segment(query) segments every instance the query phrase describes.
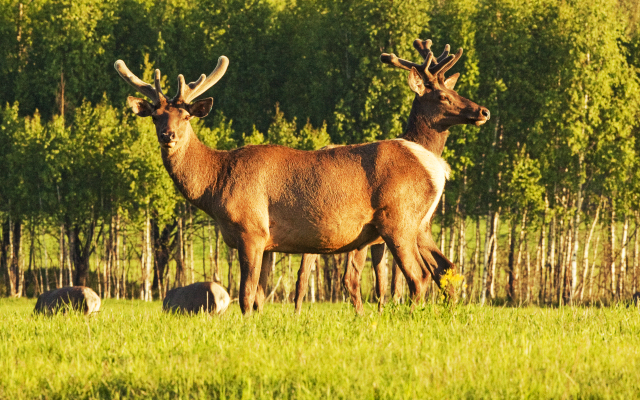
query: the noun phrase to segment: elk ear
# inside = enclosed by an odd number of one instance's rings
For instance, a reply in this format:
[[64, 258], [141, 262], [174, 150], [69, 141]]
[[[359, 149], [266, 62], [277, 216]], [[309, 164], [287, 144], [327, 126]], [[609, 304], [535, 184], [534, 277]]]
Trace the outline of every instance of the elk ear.
[[192, 117], [196, 117], [203, 118], [207, 116], [210, 111], [212, 107], [213, 102], [213, 98], [206, 98], [193, 103], [188, 106], [188, 110]]
[[146, 117], [151, 116], [154, 110], [152, 105], [148, 102], [146, 100], [130, 96], [127, 99], [128, 105], [137, 116], [142, 117]]
[[410, 87], [412, 91], [421, 96], [426, 92], [426, 90], [423, 79], [418, 72], [415, 67], [412, 68], [409, 75], [408, 82]]
[[453, 90], [458, 79], [460, 75], [460, 73], [456, 73], [452, 75], [445, 80], [444, 84], [447, 89]]

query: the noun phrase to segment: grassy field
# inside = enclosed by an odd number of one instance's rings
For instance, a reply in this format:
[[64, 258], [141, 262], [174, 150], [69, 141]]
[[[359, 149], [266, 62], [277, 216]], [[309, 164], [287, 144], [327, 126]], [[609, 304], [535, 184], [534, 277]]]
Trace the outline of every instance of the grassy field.
[[0, 299], [0, 399], [43, 398], [213, 398], [236, 399], [269, 398], [417, 399], [428, 398], [611, 398], [628, 399], [640, 397], [640, 310], [634, 307], [541, 309], [463, 306], [452, 308], [429, 304], [411, 313], [405, 306], [389, 307], [379, 316], [370, 305], [365, 317], [356, 317], [348, 304], [306, 304], [302, 316], [294, 317], [291, 305], [269, 304], [262, 315], [243, 318], [236, 303], [223, 318], [162, 315], [160, 303], [106, 300], [99, 315], [89, 318], [79, 315], [34, 318], [31, 312], [36, 300]]

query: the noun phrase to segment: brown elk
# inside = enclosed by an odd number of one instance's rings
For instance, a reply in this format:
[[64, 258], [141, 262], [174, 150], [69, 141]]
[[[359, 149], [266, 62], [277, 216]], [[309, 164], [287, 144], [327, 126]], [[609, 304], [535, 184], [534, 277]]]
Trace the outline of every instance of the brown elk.
[[[410, 71], [408, 83], [415, 96], [406, 129], [401, 138], [417, 143], [438, 156], [442, 154], [451, 126], [462, 124], [482, 125], [489, 119], [490, 115], [488, 110], [454, 92], [454, 87], [460, 74], [456, 73], [446, 79], [445, 74], [462, 56], [462, 48], [454, 55], [450, 55], [450, 46], [446, 45], [442, 54], [434, 60], [431, 51], [432, 40], [416, 40], [412, 43], [424, 60], [422, 65], [399, 59], [395, 54], [381, 54], [381, 62]], [[363, 309], [360, 291], [360, 278], [366, 260], [367, 248], [348, 253], [343, 283], [349, 293], [357, 313], [362, 315]], [[376, 292], [378, 299], [378, 309], [382, 311], [387, 281], [385, 259], [386, 249], [384, 243], [371, 245], [372, 263], [376, 277]], [[309, 272], [318, 255], [305, 254], [302, 259], [296, 288], [295, 309], [299, 314], [307, 285]], [[394, 286], [398, 286], [399, 272], [394, 271]]]
[[[302, 151], [274, 145], [248, 146], [229, 151], [219, 151], [208, 148], [198, 140], [189, 122], [192, 117], [206, 117], [214, 101], [210, 98], [190, 103], [220, 79], [229, 63], [226, 57], [220, 57], [217, 67], [211, 74], [187, 85], [182, 74], [178, 78], [178, 95], [168, 100], [161, 91], [159, 70], [155, 72], [155, 88], [134, 76], [120, 59], [114, 66], [123, 79], [151, 99], [152, 103], [130, 96], [127, 103], [139, 117], [152, 117], [160, 146], [163, 163], [180, 192], [192, 203], [217, 221], [226, 244], [238, 250], [241, 272], [239, 303], [244, 314], [250, 313], [254, 304], [260, 308], [263, 300], [268, 257], [263, 257], [264, 252], [307, 253], [342, 253], [362, 248], [383, 238], [407, 280], [413, 300], [420, 301], [426, 290], [425, 279], [430, 272], [439, 282], [439, 276], [453, 266], [440, 252], [432, 239], [429, 226], [448, 175], [448, 165], [438, 156], [418, 144], [402, 139], [339, 147], [316, 151]], [[432, 75], [428, 68], [433, 57], [428, 57], [424, 64], [411, 72], [416, 90], [428, 95], [422, 75]]]
[[46, 315], [50, 315], [59, 312], [66, 314], [68, 310], [74, 310], [81, 311], [86, 315], [99, 311], [101, 304], [100, 297], [90, 288], [82, 286], [75, 286], [71, 287], [67, 287], [51, 290], [44, 293], [39, 296], [36, 305], [34, 309], [34, 313], [41, 313]]
[[173, 289], [168, 291], [163, 302], [163, 310], [166, 312], [197, 313], [204, 309], [208, 313], [221, 314], [225, 312], [230, 303], [230, 296], [222, 286], [214, 282], [198, 282], [193, 284]]

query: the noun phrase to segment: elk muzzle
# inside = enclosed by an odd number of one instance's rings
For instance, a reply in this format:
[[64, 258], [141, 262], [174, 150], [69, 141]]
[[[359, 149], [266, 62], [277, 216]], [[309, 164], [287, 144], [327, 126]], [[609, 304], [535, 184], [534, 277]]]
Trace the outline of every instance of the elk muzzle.
[[490, 118], [490, 112], [487, 108], [481, 107], [479, 113], [479, 115], [475, 123], [476, 126], [480, 126], [487, 122]]
[[165, 131], [167, 132], [163, 132], [158, 135], [158, 139], [161, 145], [168, 147], [172, 147], [175, 145], [176, 139], [176, 133], [173, 131]]

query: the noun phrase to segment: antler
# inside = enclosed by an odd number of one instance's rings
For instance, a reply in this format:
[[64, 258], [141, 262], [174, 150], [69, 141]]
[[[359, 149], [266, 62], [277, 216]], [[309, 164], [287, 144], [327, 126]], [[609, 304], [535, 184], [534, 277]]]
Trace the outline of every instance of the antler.
[[178, 75], [178, 92], [176, 96], [173, 100], [175, 102], [179, 101], [180, 102], [188, 103], [203, 93], [215, 84], [224, 75], [229, 64], [229, 59], [225, 56], [220, 56], [216, 68], [206, 78], [204, 74], [202, 74], [197, 81], [186, 84], [183, 75]]
[[156, 69], [154, 75], [155, 88], [151, 85], [143, 81], [131, 72], [122, 60], [117, 60], [113, 66], [121, 77], [138, 91], [152, 100], [153, 104], [156, 105], [164, 98], [160, 83], [160, 70]]
[[418, 64], [399, 58], [394, 54], [383, 53], [380, 58], [381, 62], [392, 65], [401, 69], [410, 70], [414, 68], [424, 73], [428, 78], [432, 78], [438, 75], [442, 75], [452, 67], [461, 57], [463, 51], [461, 47], [455, 55], [450, 55], [450, 44], [446, 45], [442, 54], [435, 60], [431, 50], [432, 42], [430, 39], [424, 40], [417, 39], [412, 43], [424, 60], [423, 64]]

